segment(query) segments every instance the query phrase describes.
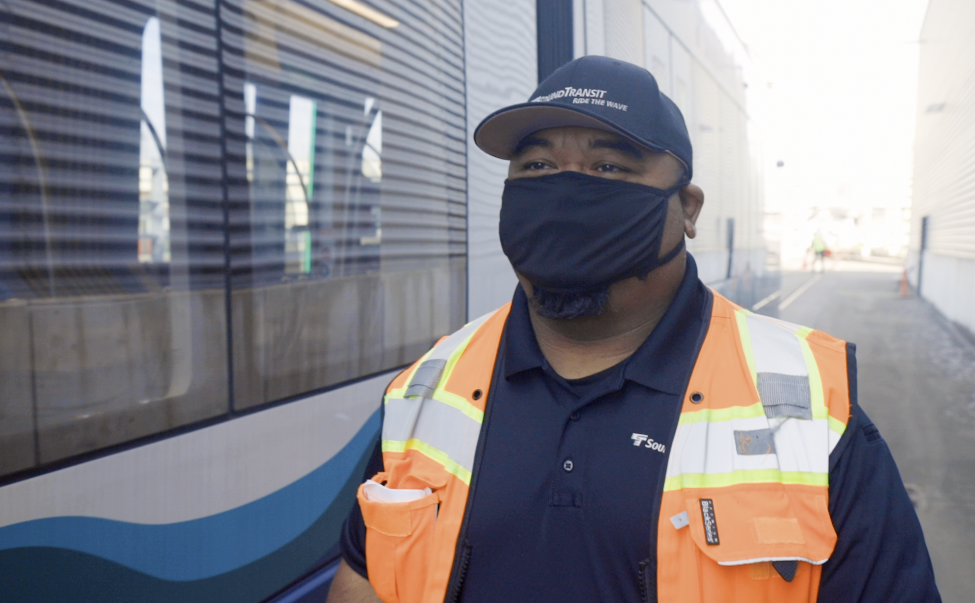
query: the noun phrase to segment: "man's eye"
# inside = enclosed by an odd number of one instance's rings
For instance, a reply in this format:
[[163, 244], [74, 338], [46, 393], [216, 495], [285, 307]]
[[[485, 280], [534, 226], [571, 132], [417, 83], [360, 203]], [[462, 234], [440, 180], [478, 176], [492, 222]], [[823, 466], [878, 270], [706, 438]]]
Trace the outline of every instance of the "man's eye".
[[614, 173], [628, 171], [618, 166], [608, 164], [604, 164], [596, 167], [597, 171], [605, 173]]
[[548, 167], [545, 163], [538, 161], [534, 162], [531, 162], [524, 165], [524, 169], [529, 170], [537, 170], [544, 169]]

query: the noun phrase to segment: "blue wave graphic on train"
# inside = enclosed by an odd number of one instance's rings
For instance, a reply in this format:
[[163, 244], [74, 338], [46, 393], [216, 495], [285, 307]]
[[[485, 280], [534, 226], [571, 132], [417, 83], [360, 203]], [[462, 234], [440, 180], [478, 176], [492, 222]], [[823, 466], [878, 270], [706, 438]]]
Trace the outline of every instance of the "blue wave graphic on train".
[[0, 550], [24, 547], [54, 547], [92, 554], [158, 578], [175, 581], [199, 580], [230, 571], [259, 559], [290, 542], [311, 526], [334, 500], [367, 450], [380, 425], [379, 411], [375, 412], [347, 445], [333, 457], [307, 475], [281, 489], [253, 502], [210, 516], [178, 523], [150, 525], [87, 517], [56, 517], [39, 519], [0, 528]]

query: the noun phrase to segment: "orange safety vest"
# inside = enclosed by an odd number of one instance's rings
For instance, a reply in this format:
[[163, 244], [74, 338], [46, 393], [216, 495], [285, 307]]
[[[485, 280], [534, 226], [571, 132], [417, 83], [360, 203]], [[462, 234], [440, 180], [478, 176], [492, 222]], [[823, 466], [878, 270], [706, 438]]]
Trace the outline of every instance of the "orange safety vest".
[[[749, 312], [714, 293], [709, 327], [691, 375], [671, 447], [658, 518], [656, 564], [647, 567], [646, 583], [663, 603], [689, 603], [745, 601], [751, 603], [816, 602], [822, 565], [831, 555], [837, 538], [827, 508], [829, 455], [847, 426], [850, 410], [845, 342], [816, 331]], [[432, 489], [430, 494], [410, 503], [368, 501], [361, 486], [357, 496], [367, 529], [366, 554], [369, 581], [385, 603], [442, 603], [450, 583], [458, 589], [468, 560], [458, 542], [474, 473], [477, 448], [503, 328], [510, 309], [510, 303], [445, 338], [393, 381], [386, 392], [382, 442], [384, 471], [372, 479], [394, 489]]]

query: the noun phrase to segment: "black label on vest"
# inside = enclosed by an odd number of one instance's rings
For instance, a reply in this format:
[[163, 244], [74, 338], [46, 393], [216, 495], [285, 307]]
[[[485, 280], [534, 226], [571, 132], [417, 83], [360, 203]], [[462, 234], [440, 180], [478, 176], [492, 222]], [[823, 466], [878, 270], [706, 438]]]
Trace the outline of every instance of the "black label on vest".
[[708, 545], [716, 545], [720, 544], [719, 540], [713, 503], [712, 499], [700, 499], [705, 537]]

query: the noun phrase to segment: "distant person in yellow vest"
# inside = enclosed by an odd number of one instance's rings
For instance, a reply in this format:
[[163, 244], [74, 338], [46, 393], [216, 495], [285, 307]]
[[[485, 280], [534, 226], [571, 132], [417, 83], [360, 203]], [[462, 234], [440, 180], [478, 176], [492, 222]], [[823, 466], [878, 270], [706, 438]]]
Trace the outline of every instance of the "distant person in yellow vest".
[[855, 347], [824, 333], [751, 313], [703, 286], [683, 241], [694, 237], [705, 194], [692, 183], [692, 149], [682, 115], [645, 69], [606, 57], [584, 57], [567, 64], [541, 83], [528, 102], [500, 110], [483, 120], [473, 138], [482, 151], [509, 161], [498, 234], [520, 282], [510, 303], [446, 337], [391, 383], [384, 398], [382, 434], [342, 533], [342, 559], [328, 597], [332, 603], [666, 602], [675, 603], [940, 602], [921, 528], [886, 444], [856, 401]]
[[817, 262], [819, 263], [820, 271], [825, 272], [825, 258], [827, 250], [827, 245], [820, 232], [817, 231], [814, 236], [811, 248], [814, 254], [811, 270], [815, 272]]

